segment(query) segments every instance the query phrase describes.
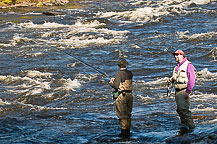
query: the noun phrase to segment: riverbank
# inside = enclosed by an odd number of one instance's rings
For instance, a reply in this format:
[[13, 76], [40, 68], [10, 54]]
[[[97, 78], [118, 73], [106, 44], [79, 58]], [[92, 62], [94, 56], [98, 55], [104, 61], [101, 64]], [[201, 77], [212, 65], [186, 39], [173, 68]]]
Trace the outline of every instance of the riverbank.
[[69, 0], [0, 0], [0, 9], [12, 8], [23, 7], [35, 7], [50, 6], [62, 6], [67, 4], [68, 2], [69, 4]]

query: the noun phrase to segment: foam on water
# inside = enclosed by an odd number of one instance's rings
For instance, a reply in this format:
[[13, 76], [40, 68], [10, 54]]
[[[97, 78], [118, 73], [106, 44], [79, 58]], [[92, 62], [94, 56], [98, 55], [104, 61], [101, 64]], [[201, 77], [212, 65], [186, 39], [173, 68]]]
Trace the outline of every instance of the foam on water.
[[51, 98], [54, 93], [52, 92], [49, 94], [45, 93], [48, 91], [52, 89], [53, 89], [53, 85], [57, 83], [59, 86], [54, 89], [54, 91], [58, 92], [59, 90], [64, 91], [77, 91], [75, 90], [81, 87], [81, 83], [78, 80], [78, 79], [71, 80], [70, 78], [68, 79], [64, 79], [64, 78], [57, 80], [53, 79], [52, 76], [54, 74], [50, 73], [30, 70], [26, 70], [28, 71], [23, 72], [24, 77], [16, 76], [0, 76], [0, 81], [5, 84], [5, 87], [8, 93], [25, 96], [31, 96], [35, 95], [42, 94], [41, 96], [44, 97]]
[[198, 112], [198, 111], [202, 112], [206, 111], [207, 112], [214, 112], [215, 111], [216, 113], [217, 109], [212, 107], [208, 107], [206, 108], [202, 108], [204, 109], [199, 108], [191, 109], [193, 113], [194, 112]]
[[[50, 17], [37, 14], [37, 18], [20, 14], [32, 19], [28, 22], [22, 22], [25, 18], [15, 23], [2, 23], [0, 31], [2, 35], [0, 43], [2, 65], [0, 67], [3, 74], [0, 75], [1, 91], [0, 106], [2, 127], [1, 128], [4, 132], [1, 141], [23, 143], [33, 142], [38, 143], [48, 142], [69, 143], [91, 143], [91, 139], [96, 143], [103, 143], [110, 140], [119, 133], [119, 124], [114, 108], [114, 100], [111, 100], [112, 90], [105, 80], [101, 80], [101, 76], [77, 62], [71, 62], [70, 58], [55, 50], [54, 47], [72, 53], [91, 64], [101, 68], [110, 74], [115, 74], [116, 68], [115, 61], [122, 56], [129, 60], [135, 78], [133, 91], [134, 99], [132, 126], [132, 138], [136, 139], [135, 143], [163, 143], [165, 139], [175, 134], [178, 129], [179, 121], [173, 92], [166, 97], [167, 88], [168, 52], [173, 48], [179, 47], [188, 52], [195, 51], [199, 52], [191, 57], [197, 62], [198, 70], [197, 82], [191, 97], [191, 105], [194, 119], [197, 126], [194, 134], [201, 135], [196, 131], [200, 129], [211, 128], [217, 121], [216, 101], [217, 97], [215, 92], [217, 76], [215, 68], [216, 54], [216, 46], [215, 42], [216, 34], [214, 30], [216, 24], [214, 20], [216, 12], [212, 6], [216, 6], [213, 0], [148, 0], [110, 1], [105, 3], [101, 1], [79, 1], [88, 6], [83, 9], [63, 9], [66, 15], [59, 17]], [[8, 14], [16, 18], [16, 13], [4, 13], [3, 18]], [[120, 141], [120, 143], [129, 143], [133, 141]], [[180, 32], [175, 34], [171, 27]], [[98, 141], [94, 141], [94, 137], [100, 137]], [[22, 120], [15, 122], [13, 118]], [[109, 137], [102, 137], [106, 133]], [[35, 15], [31, 12], [26, 15]], [[106, 66], [101, 66], [104, 61]], [[204, 27], [202, 33], [200, 27]], [[12, 117], [9, 122], [8, 117]]]
[[210, 93], [212, 94], [206, 94], [208, 93], [205, 94], [197, 91], [194, 93], [197, 93], [193, 95], [190, 97], [194, 98], [195, 101], [205, 101], [203, 102], [210, 100], [213, 102], [216, 101], [217, 97], [217, 95], [215, 94]]
[[40, 111], [45, 110], [64, 110], [69, 108], [61, 107], [53, 107], [45, 106], [41, 106], [30, 104], [26, 104], [22, 102], [18, 102], [10, 101], [11, 102], [7, 101], [3, 101], [1, 98], [0, 101], [0, 105], [19, 105], [27, 107], [31, 108], [29, 109], [32, 110]]
[[91, 74], [87, 75], [83, 74], [79, 74], [75, 77], [77, 78], [83, 81], [83, 82], [88, 81], [90, 81], [95, 79], [100, 75], [98, 74]]
[[[69, 45], [75, 48], [78, 48], [86, 46], [96, 44], [94, 45], [110, 44], [114, 44], [119, 43], [124, 39], [124, 35], [125, 35], [130, 32], [128, 31], [119, 31], [111, 30], [104, 28], [98, 28], [106, 24], [102, 23], [99, 23], [99, 22], [95, 20], [95, 21], [88, 23], [84, 23], [78, 22], [71, 26], [71, 27], [66, 34], [67, 35], [63, 35], [63, 39], [51, 42], [56, 44], [56, 43]], [[112, 35], [113, 37], [114, 38], [107, 39], [103, 38], [107, 35]], [[68, 37], [66, 40], [65, 37]]]
[[41, 29], [50, 28], [48, 29], [55, 28], [59, 28], [70, 27], [70, 25], [66, 25], [55, 23], [50, 22], [46, 22], [43, 24], [34, 24], [34, 23], [30, 21], [31, 22], [21, 23], [17, 25], [23, 28], [34, 29]]
[[[106, 25], [105, 23], [95, 20], [93, 21], [82, 23], [81, 21], [77, 21], [75, 24], [71, 25], [66, 25], [55, 23], [46, 22], [42, 24], [34, 24], [33, 22], [21, 23], [17, 25], [21, 27], [22, 30], [24, 28], [28, 30], [29, 29], [42, 29], [41, 36], [42, 39], [37, 39], [33, 40], [29, 38], [25, 37], [25, 34], [14, 35], [14, 36], [10, 43], [13, 47], [20, 43], [25, 42], [32, 42], [36, 44], [39, 42], [50, 45], [50, 44], [57, 45], [65, 45], [70, 47], [71, 48], [78, 48], [90, 45], [98, 45], [111, 44], [115, 44], [119, 43], [125, 39], [125, 35], [129, 33], [131, 33], [130, 32], [126, 30], [122, 31], [111, 30], [102, 27]], [[43, 31], [43, 29], [48, 29], [46, 28], [53, 29], [62, 28], [66, 28], [68, 29], [63, 31], [59, 30], [58, 31], [60, 32], [52, 31]], [[54, 39], [51, 38], [54, 37], [59, 37], [58, 40]], [[110, 37], [112, 36], [112, 38], [105, 38], [105, 36]], [[9, 45], [1, 44], [3, 46], [7, 46]], [[49, 38], [49, 40], [46, 39]]]
[[139, 94], [140, 95], [136, 95], [136, 97], [142, 101], [143, 103], [147, 103], [151, 102], [155, 100], [156, 99], [148, 96], [149, 95], [143, 96]]
[[15, 34], [12, 39], [11, 39], [9, 44], [5, 46], [15, 46], [19, 44], [26, 43], [36, 43], [36, 40], [29, 38], [25, 37], [25, 35], [23, 34]]
[[12, 45], [10, 44], [8, 44], [0, 43], [0, 46], [3, 47], [8, 47]]
[[150, 86], [155, 85], [161, 85], [166, 83], [168, 78], [166, 77], [162, 78], [159, 78], [155, 80], [146, 82], [143, 84], [148, 85], [152, 85]]
[[195, 4], [202, 5], [209, 4], [211, 2], [217, 1], [215, 0], [192, 0], [192, 2], [197, 3]]
[[195, 108], [191, 109], [191, 110], [193, 114], [193, 116], [198, 123], [205, 124], [212, 124], [217, 123], [217, 108], [215, 107], [209, 106], [211, 107], [205, 106], [202, 104], [200, 105], [198, 105], [197, 108]]
[[62, 84], [63, 82], [62, 86], [55, 89], [56, 91], [60, 90], [73, 91], [77, 91], [75, 90], [81, 87], [81, 85], [78, 81], [77, 79], [71, 80], [70, 78], [68, 79], [60, 79], [59, 82], [60, 80]]
[[204, 69], [198, 72], [197, 73], [197, 80], [200, 81], [216, 81], [217, 79], [217, 73], [213, 73], [208, 70], [208, 68], [204, 68]]
[[44, 91], [42, 90], [50, 89], [50, 84], [49, 82], [45, 82], [40, 79], [34, 79], [27, 77], [11, 76], [0, 76], [0, 80], [4, 83], [8, 84], [12, 84], [13, 83], [18, 85], [8, 86], [5, 87], [10, 89], [8, 91], [8, 92], [16, 94], [21, 93], [26, 93], [27, 91], [27, 95], [31, 94], [32, 95], [38, 94], [42, 92]]
[[44, 53], [42, 52], [34, 52], [30, 53], [27, 53], [26, 56], [29, 57], [38, 57], [44, 55]]
[[51, 78], [52, 74], [53, 73], [49, 73], [37, 71], [32, 70], [28, 70], [25, 72], [27, 72], [26, 76], [32, 78], [38, 77]]
[[192, 0], [188, 1], [180, 0], [179, 1], [175, 0], [165, 0], [163, 1], [138, 1], [136, 2], [132, 1], [132, 5], [144, 5], [144, 7], [136, 8], [134, 10], [119, 12], [108, 12], [104, 13], [100, 12], [97, 13], [97, 16], [102, 17], [117, 19], [122, 18], [126, 18], [130, 20], [130, 21], [143, 22], [143, 23], [150, 22], [157, 22], [159, 21], [161, 17], [166, 16], [173, 15], [173, 13], [182, 14], [186, 14], [194, 12], [192, 11], [188, 11], [187, 9], [190, 5], [195, 4], [202, 5], [207, 4], [211, 2], [210, 0]]
[[217, 32], [211, 32], [196, 34], [188, 35], [186, 34], [189, 34], [189, 31], [184, 31], [186, 32], [177, 32], [177, 33], [179, 37], [179, 38], [183, 39], [192, 40], [197, 40], [197, 41], [205, 39], [211, 39], [217, 35]]
[[96, 15], [98, 16], [106, 18], [110, 18], [111, 17], [116, 19], [121, 18], [127, 18], [132, 21], [143, 22], [154, 21], [154, 16], [159, 16], [160, 14], [163, 15], [167, 15], [168, 13], [169, 12], [162, 13], [164, 12], [158, 13], [160, 12], [155, 12], [159, 10], [160, 9], [155, 10], [157, 9], [150, 7], [146, 7], [144, 8], [139, 8], [135, 10], [131, 11], [119, 12], [110, 12], [102, 13], [100, 12]]

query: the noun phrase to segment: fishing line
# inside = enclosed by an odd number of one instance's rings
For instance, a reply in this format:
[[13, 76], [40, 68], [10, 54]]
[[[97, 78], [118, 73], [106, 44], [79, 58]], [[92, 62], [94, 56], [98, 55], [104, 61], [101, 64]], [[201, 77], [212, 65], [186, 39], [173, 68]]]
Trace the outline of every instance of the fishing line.
[[58, 51], [59, 51], [71, 57], [79, 62], [80, 62], [85, 65], [99, 73], [104, 76], [110, 79], [112, 78], [105, 73], [101, 71], [87, 63], [76, 57], [71, 54], [68, 53], [64, 51], [57, 48], [53, 48], [56, 49]]

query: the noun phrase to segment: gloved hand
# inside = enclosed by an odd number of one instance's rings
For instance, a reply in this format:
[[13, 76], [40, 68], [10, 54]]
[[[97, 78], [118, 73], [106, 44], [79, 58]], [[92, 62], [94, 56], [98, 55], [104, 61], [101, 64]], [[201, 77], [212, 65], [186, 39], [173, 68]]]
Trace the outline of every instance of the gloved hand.
[[113, 83], [115, 79], [116, 78], [111, 78], [109, 83]]
[[173, 83], [173, 79], [172, 78], [168, 78], [167, 81], [169, 84], [172, 83]]
[[189, 98], [189, 94], [187, 93], [186, 94], [185, 92], [184, 99], [188, 99]]

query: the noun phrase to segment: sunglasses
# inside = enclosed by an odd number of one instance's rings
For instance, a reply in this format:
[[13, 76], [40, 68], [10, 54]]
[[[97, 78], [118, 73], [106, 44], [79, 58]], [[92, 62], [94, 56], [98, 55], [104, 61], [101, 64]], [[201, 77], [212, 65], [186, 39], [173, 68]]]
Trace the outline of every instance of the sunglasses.
[[181, 54], [175, 53], [174, 56], [177, 56]]

